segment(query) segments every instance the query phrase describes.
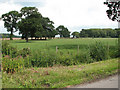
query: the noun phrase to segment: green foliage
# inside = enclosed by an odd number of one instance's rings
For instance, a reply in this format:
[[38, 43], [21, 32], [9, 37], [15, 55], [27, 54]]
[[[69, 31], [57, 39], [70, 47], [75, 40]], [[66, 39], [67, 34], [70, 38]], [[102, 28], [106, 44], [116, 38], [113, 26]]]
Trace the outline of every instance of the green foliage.
[[91, 58], [89, 53], [87, 52], [86, 54], [85, 52], [81, 53], [77, 54], [79, 53], [67, 52], [68, 53], [61, 51], [57, 53], [56, 53], [52, 51], [47, 52], [45, 51], [37, 51], [32, 54], [32, 55], [25, 58], [25, 62], [26, 62], [25, 66], [28, 67], [46, 67], [50, 66], [51, 67], [55, 65], [61, 65], [65, 66], [76, 65], [83, 63], [90, 63], [94, 62], [92, 58]]
[[10, 45], [7, 41], [3, 41], [2, 44], [2, 55], [3, 53], [2, 65], [3, 71], [7, 71], [5, 72], [10, 73], [18, 72], [20, 69], [21, 67], [22, 69], [25, 64], [23, 63], [25, 63], [23, 58], [24, 58], [30, 55], [31, 54], [31, 50], [28, 48], [23, 48], [22, 50], [18, 51], [17, 48], [14, 47]]
[[2, 41], [2, 52], [3, 56], [8, 55], [11, 57], [16, 57], [17, 55], [17, 48], [14, 47], [9, 45], [10, 44], [6, 41]]
[[23, 48], [23, 49], [18, 51], [18, 56], [26, 57], [26, 56], [31, 54], [31, 52], [30, 48]]
[[79, 38], [80, 37], [79, 33], [80, 34], [79, 32], [73, 32], [72, 34], [74, 39], [75, 38]]
[[75, 60], [78, 60], [79, 63], [91, 63], [96, 61], [92, 59], [94, 58], [91, 57], [89, 52], [87, 51], [88, 52], [83, 52], [78, 55], [76, 55]]
[[7, 13], [2, 15], [2, 18], [4, 22], [4, 27], [7, 28], [7, 31], [12, 33], [10, 35], [10, 40], [12, 40], [13, 34], [13, 32], [18, 30], [17, 23], [17, 22], [21, 16], [17, 11], [11, 11]]
[[90, 55], [92, 58], [93, 59], [96, 61], [99, 61], [104, 60], [109, 58], [109, 47], [107, 46], [103, 46], [105, 45], [100, 42], [96, 42], [95, 44], [90, 46]]
[[106, 4], [109, 9], [107, 10], [106, 11], [108, 18], [112, 20], [113, 21], [118, 20], [116, 21], [120, 22], [119, 18], [120, 12], [119, 14], [119, 9], [120, 1], [118, 0], [114, 1], [108, 0], [105, 1], [107, 2], [104, 2], [105, 6]]
[[45, 68], [37, 68], [35, 67], [23, 69], [23, 70], [17, 73], [11, 74], [3, 73], [2, 78], [2, 88], [55, 88], [64, 88], [71, 85], [81, 84], [87, 82], [92, 81], [103, 78], [107, 76], [112, 75], [118, 73], [118, 59], [110, 59], [112, 60], [101, 61], [89, 64], [85, 64], [69, 66], [57, 66]]
[[17, 72], [24, 67], [24, 59], [22, 57], [10, 58], [8, 56], [4, 56], [6, 57], [3, 57], [2, 64], [3, 73], [5, 71], [8, 73], [12, 73]]
[[113, 29], [107, 28], [109, 29], [105, 28], [107, 29], [98, 29], [100, 28], [96, 29], [95, 28], [93, 29], [82, 29], [82, 31], [80, 33], [80, 37], [88, 37], [99, 38], [97, 37], [108, 38], [108, 37], [111, 38], [109, 37], [114, 38], [118, 38], [119, 29]]
[[52, 21], [47, 17], [46, 18], [44, 17], [39, 13], [37, 8], [35, 7], [23, 7], [21, 10], [22, 17], [23, 16], [25, 16], [25, 18], [22, 18], [21, 21], [18, 22], [18, 26], [19, 30], [22, 35], [22, 37], [26, 39], [26, 42], [28, 42], [28, 37], [32, 37], [31, 38], [35, 37], [36, 40], [36, 38], [49, 37], [47, 38], [55, 37], [55, 36], [57, 33], [54, 26], [53, 27], [54, 22]]
[[56, 28], [56, 29], [58, 33], [60, 36], [61, 37], [69, 38], [70, 36], [70, 32], [67, 28], [62, 25], [61, 25]]
[[[117, 55], [118, 52], [115, 53], [115, 52], [117, 48], [115, 50], [116, 45], [114, 44], [116, 39], [109, 39], [105, 40], [101, 39], [73, 39], [52, 39], [54, 40], [44, 41], [32, 41], [29, 43], [27, 43], [27, 44], [22, 41], [18, 40], [17, 41], [13, 41], [12, 40], [11, 45], [19, 45], [16, 47], [19, 47], [19, 52], [17, 49], [16, 56], [20, 56], [24, 58], [24, 66], [27, 67], [46, 67], [50, 66], [51, 67], [55, 65], [61, 65], [65, 66], [76, 65], [84, 63], [92, 63], [96, 61], [103, 60], [110, 58], [115, 58], [114, 53]], [[57, 46], [58, 46], [58, 50], [56, 53], [55, 48]], [[78, 49], [78, 41], [79, 43], [79, 52]], [[91, 43], [90, 47], [88, 47], [89, 43]], [[27, 48], [30, 47], [31, 49]], [[97, 40], [98, 42], [95, 41]], [[109, 49], [108, 47], [109, 44]], [[12, 55], [14, 55], [13, 53]]]

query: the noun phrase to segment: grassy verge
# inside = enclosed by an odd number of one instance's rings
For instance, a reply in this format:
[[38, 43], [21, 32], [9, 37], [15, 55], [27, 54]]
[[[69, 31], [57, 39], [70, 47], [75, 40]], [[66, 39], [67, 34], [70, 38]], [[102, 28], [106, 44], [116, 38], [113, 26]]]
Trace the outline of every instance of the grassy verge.
[[70, 85], [74, 85], [79, 84], [90, 81], [100, 78], [101, 78], [117, 73], [118, 67], [118, 59], [112, 59], [110, 60], [102, 61], [89, 64], [76, 65], [72, 66], [56, 66], [44, 68], [39, 68], [33, 67], [35, 68], [24, 69], [16, 73], [11, 74], [3, 72], [3, 76], [2, 81], [3, 82], [2, 87], [5, 88], [62, 88]]

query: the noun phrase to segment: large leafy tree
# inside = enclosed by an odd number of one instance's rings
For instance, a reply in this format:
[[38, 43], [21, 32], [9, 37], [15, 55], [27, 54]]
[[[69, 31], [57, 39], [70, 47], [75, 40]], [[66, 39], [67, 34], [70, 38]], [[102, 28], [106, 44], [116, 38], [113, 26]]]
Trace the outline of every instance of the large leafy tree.
[[17, 11], [11, 11], [7, 13], [2, 15], [2, 18], [4, 22], [4, 27], [7, 28], [7, 31], [12, 33], [10, 35], [10, 40], [12, 40], [13, 32], [16, 32], [18, 30], [17, 23], [19, 19], [21, 16]]
[[36, 15], [34, 14], [38, 13], [38, 9], [35, 7], [23, 7], [20, 11], [22, 15], [22, 16], [27, 17], [31, 16], [32, 15]]
[[67, 28], [62, 25], [61, 25], [56, 28], [56, 29], [58, 33], [60, 36], [61, 37], [66, 37], [64, 38], [70, 37], [70, 32]]
[[35, 33], [37, 32], [41, 32], [37, 30], [41, 30], [42, 28], [41, 24], [37, 22], [39, 21], [36, 21], [39, 19], [35, 18], [25, 18], [27, 19], [23, 19], [18, 23], [19, 31], [20, 29], [20, 34], [24, 35], [24, 36], [26, 40], [27, 43], [28, 41], [28, 37], [35, 37], [36, 36]]
[[114, 0], [116, 1], [112, 0], [106, 0], [106, 2], [104, 2], [105, 6], [106, 4], [109, 9], [106, 11], [108, 18], [114, 21], [117, 20], [119, 23], [120, 21], [120, 0]]
[[42, 25], [44, 29], [43, 35], [45, 38], [47, 37], [51, 38], [56, 36], [55, 35], [57, 34], [57, 32], [53, 24], [55, 23], [52, 21], [47, 17], [43, 17], [42, 24]]
[[33, 37], [38, 38], [36, 37], [41, 37], [42, 31], [44, 30], [42, 24], [41, 25], [43, 17], [42, 16], [39, 12], [35, 13], [30, 15], [32, 16], [27, 17], [27, 19], [31, 19], [32, 21], [31, 20], [32, 24], [33, 25], [29, 26], [33, 28], [30, 30], [30, 37], [32, 38]]
[[35, 7], [23, 7], [20, 12], [21, 12], [22, 17], [21, 21], [19, 21], [18, 25], [20, 33], [23, 35], [24, 35], [24, 36], [26, 40], [27, 43], [28, 41], [28, 37], [35, 37], [35, 33], [40, 29], [42, 28], [41, 24], [41, 20], [42, 16], [38, 11], [39, 10]]

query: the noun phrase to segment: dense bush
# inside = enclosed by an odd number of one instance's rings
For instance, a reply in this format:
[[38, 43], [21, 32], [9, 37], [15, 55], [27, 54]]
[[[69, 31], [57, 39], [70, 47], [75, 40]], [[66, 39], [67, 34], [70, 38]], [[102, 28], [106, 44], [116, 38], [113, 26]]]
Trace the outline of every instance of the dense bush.
[[77, 65], [81, 63], [92, 63], [93, 61], [93, 59], [91, 58], [89, 53], [88, 52], [86, 53], [78, 53], [80, 54], [76, 53], [72, 54], [74, 53], [66, 53], [61, 51], [57, 53], [50, 51], [49, 52], [41, 51], [40, 52], [39, 50], [35, 52], [29, 56], [25, 58], [24, 57], [25, 67], [32, 67], [30, 66], [35, 67], [42, 67], [53, 66], [57, 64], [58, 65], [68, 66], [71, 65]]
[[23, 48], [22, 50], [18, 51], [18, 55], [23, 57], [27, 57], [26, 56], [31, 54], [31, 52], [30, 48]]
[[106, 46], [100, 42], [96, 42], [96, 44], [90, 46], [90, 55], [93, 60], [98, 61], [104, 60], [109, 58], [109, 46]]
[[17, 55], [17, 48], [10, 46], [8, 42], [6, 41], [2, 41], [2, 52], [3, 56], [8, 55], [12, 57], [16, 57]]
[[93, 60], [90, 55], [90, 53], [86, 51], [86, 52], [81, 53], [78, 55], [76, 55], [75, 59], [78, 60], [79, 63], [92, 63], [93, 61]]

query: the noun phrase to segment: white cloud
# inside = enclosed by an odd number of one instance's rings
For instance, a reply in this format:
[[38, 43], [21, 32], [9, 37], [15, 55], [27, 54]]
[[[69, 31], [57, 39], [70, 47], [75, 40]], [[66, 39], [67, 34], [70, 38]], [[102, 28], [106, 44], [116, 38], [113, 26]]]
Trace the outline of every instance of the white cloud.
[[[67, 26], [70, 31], [76, 31], [76, 30], [80, 31], [81, 28], [105, 28], [116, 28], [118, 27], [118, 23], [113, 21], [109, 20], [106, 14], [107, 6], [102, 3], [106, 0], [44, 0], [46, 1], [41, 0], [37, 0], [37, 1], [41, 3], [42, 2], [44, 4], [41, 8], [41, 4], [39, 4], [40, 6], [38, 7], [40, 12], [43, 16], [48, 17], [53, 21], [54, 21], [56, 27], [60, 25], [64, 25], [66, 28]], [[3, 15], [1, 14], [6, 13], [12, 10], [16, 10], [18, 11], [24, 6], [19, 3], [15, 3], [18, 2], [20, 2], [20, 0], [7, 0], [5, 1], [0, 3], [0, 15]], [[4, 27], [3, 22], [0, 21], [0, 28], [2, 27], [2, 28]], [[22, 2], [30, 2], [26, 0], [25, 0]], [[0, 29], [0, 32], [4, 30], [2, 30]], [[36, 0], [34, 1], [35, 3], [36, 1]]]
[[56, 26], [61, 25], [61, 24], [67, 26], [68, 28], [73, 27], [79, 27], [86, 26], [90, 28], [94, 26], [94, 27], [98, 26], [96, 27], [110, 27], [112, 26], [113, 28], [118, 26], [117, 23], [118, 22], [114, 22], [110, 20], [109, 20], [106, 14], [106, 10], [108, 9], [106, 5], [105, 5], [102, 3], [106, 0], [47, 0], [46, 6], [41, 8], [41, 6], [39, 9], [41, 13], [42, 13], [44, 17], [45, 16], [49, 17], [50, 19], [54, 21]]

